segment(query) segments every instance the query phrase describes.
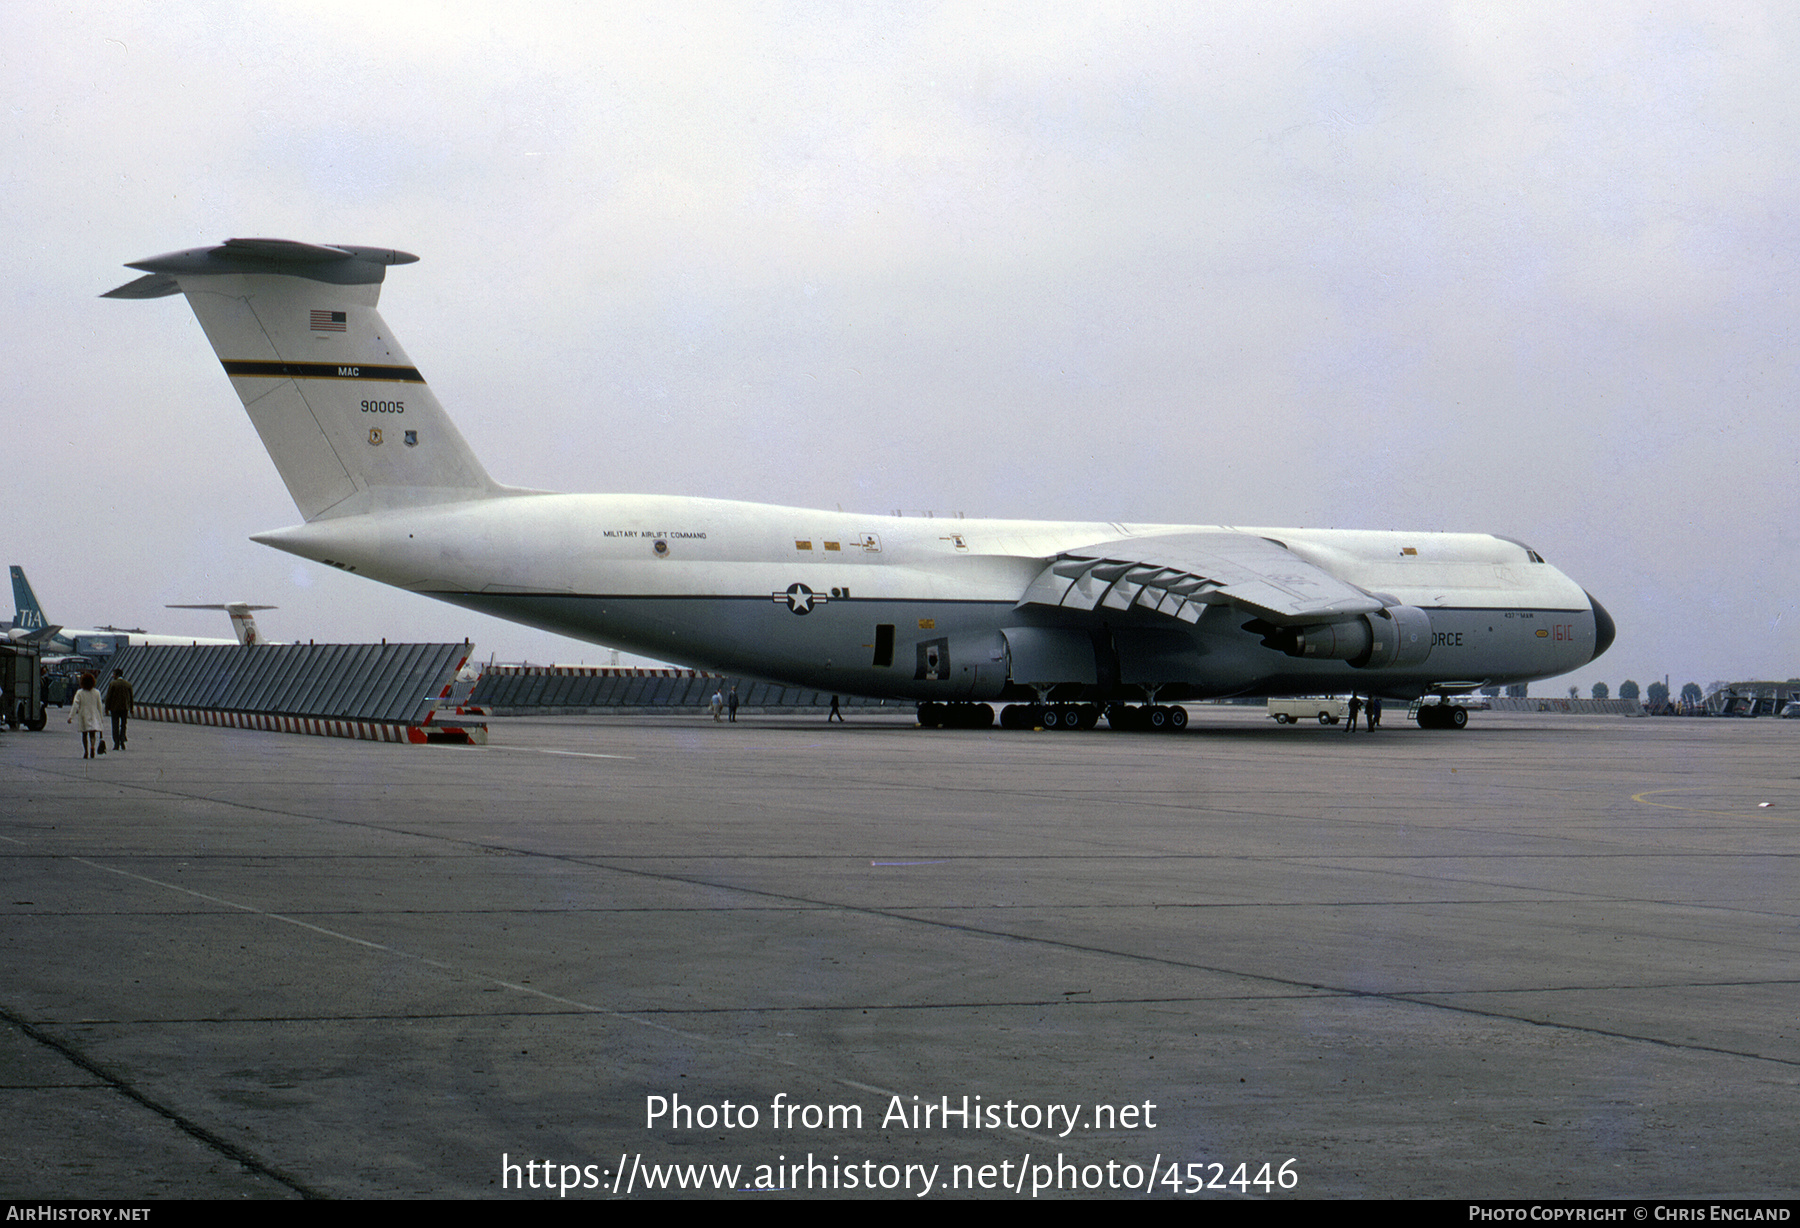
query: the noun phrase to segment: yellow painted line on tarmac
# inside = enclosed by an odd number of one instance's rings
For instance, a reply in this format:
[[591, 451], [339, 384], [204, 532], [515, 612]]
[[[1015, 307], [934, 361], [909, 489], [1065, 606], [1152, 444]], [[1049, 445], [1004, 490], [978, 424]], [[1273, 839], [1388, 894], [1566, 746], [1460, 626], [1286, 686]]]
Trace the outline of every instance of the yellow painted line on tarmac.
[[[1766, 807], [1769, 813], [1752, 813], [1679, 805], [1668, 802], [1649, 800], [1658, 794], [1691, 792], [1682, 788], [1666, 788], [1646, 791], [1632, 795], [1632, 800], [1641, 804], [1694, 813], [1709, 814], [1735, 818], [1747, 817], [1788, 819], [1792, 816], [1776, 812], [1773, 806]], [[1758, 810], [1765, 809], [1762, 805], [1756, 805]]]

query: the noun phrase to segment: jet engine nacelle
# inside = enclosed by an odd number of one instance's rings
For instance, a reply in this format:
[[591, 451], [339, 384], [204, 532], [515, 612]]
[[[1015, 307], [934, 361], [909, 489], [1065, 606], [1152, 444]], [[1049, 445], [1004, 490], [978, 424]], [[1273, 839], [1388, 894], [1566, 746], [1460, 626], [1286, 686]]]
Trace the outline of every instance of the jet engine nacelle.
[[1361, 615], [1337, 622], [1278, 631], [1264, 639], [1264, 644], [1294, 657], [1343, 660], [1356, 668], [1409, 668], [1423, 663], [1430, 655], [1433, 640], [1429, 612], [1411, 606], [1392, 606], [1370, 615]]

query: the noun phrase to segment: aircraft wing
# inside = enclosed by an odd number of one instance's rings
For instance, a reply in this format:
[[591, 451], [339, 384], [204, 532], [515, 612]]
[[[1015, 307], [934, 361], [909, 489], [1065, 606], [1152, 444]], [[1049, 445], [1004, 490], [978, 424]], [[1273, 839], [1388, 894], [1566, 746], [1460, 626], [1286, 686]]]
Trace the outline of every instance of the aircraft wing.
[[1232, 604], [1277, 626], [1319, 623], [1379, 611], [1384, 604], [1366, 592], [1299, 558], [1278, 542], [1246, 533], [1216, 531], [1160, 535], [1104, 542], [1060, 552], [1030, 586], [1019, 603], [1086, 610], [1144, 608], [1193, 624], [1207, 605]]

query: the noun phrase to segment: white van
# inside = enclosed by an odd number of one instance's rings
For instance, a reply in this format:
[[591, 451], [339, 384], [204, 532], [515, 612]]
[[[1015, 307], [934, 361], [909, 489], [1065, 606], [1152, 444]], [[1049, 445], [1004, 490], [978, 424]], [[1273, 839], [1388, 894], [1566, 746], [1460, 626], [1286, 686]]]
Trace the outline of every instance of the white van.
[[1348, 714], [1348, 701], [1345, 697], [1325, 696], [1326, 697], [1272, 698], [1267, 701], [1268, 716], [1280, 724], [1291, 724], [1299, 721], [1316, 719], [1321, 725], [1336, 725]]

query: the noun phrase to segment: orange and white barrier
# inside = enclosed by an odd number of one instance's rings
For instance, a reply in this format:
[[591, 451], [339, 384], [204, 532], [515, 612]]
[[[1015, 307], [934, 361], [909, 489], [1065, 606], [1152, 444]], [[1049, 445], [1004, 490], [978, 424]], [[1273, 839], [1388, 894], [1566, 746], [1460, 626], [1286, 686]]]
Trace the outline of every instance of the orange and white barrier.
[[311, 717], [146, 705], [133, 705], [133, 717], [137, 719], [376, 741], [419, 744], [434, 743], [486, 745], [488, 738], [486, 724], [439, 724], [430, 720], [417, 724], [411, 723]]

